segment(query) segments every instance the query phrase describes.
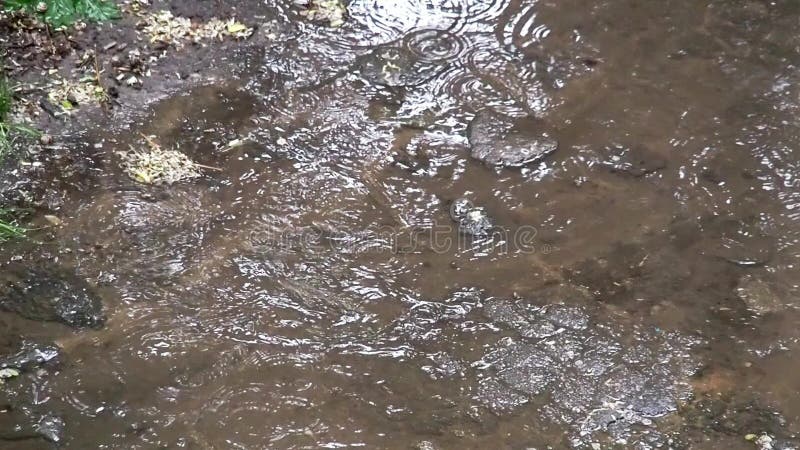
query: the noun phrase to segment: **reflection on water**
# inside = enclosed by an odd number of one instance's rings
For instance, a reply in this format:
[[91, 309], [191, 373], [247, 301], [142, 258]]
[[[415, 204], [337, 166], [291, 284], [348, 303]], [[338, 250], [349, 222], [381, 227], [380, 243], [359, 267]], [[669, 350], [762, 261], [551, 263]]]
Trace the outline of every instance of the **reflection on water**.
[[[75, 331], [8, 310], [0, 315], [9, 337], [0, 336], [0, 365], [24, 364], [26, 370], [0, 393], [0, 445], [41, 445], [41, 436], [58, 437], [65, 448], [334, 448], [357, 445], [372, 448], [545, 448], [790, 448], [800, 423], [799, 383], [785, 375], [797, 369], [798, 197], [800, 81], [796, 5], [791, 2], [723, 1], [597, 1], [351, 1], [347, 23], [336, 29], [309, 24], [286, 1], [258, 6], [265, 17], [274, 17], [240, 54], [216, 56], [234, 65], [247, 55], [247, 69], [233, 80], [189, 88], [153, 106], [142, 119], [119, 111], [119, 129], [89, 131], [94, 141], [104, 143], [88, 188], [68, 194], [62, 228], [44, 245], [25, 250], [22, 262], [38, 259], [87, 279], [102, 301], [107, 319], [103, 330]], [[163, 145], [178, 146], [198, 163], [223, 168], [200, 179], [168, 187], [135, 186], [120, 171], [114, 150], [140, 144], [140, 133], [155, 135]]]

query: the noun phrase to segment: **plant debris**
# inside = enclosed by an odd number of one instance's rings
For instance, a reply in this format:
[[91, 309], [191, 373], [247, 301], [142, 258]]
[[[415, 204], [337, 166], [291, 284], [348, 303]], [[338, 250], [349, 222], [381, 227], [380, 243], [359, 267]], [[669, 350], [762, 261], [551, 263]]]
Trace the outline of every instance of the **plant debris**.
[[94, 77], [87, 76], [77, 81], [62, 79], [57, 79], [53, 82], [52, 87], [48, 94], [48, 100], [54, 105], [59, 106], [65, 113], [70, 113], [76, 108], [81, 105], [93, 103], [104, 103], [108, 101], [108, 96], [104, 88], [98, 85]]
[[205, 39], [214, 39], [221, 40], [226, 37], [231, 37], [237, 39], [244, 39], [250, 37], [253, 33], [253, 29], [233, 19], [225, 20], [214, 18], [205, 23], [194, 23], [188, 18], [174, 16], [170, 11], [160, 11], [145, 17], [142, 28], [142, 32], [148, 35], [151, 43], [162, 43], [182, 47], [186, 41], [198, 43]]
[[180, 181], [196, 178], [202, 176], [201, 169], [220, 170], [220, 169], [195, 163], [185, 154], [177, 150], [165, 150], [150, 137], [144, 136], [148, 146], [148, 150], [137, 150], [132, 147], [130, 151], [118, 153], [122, 160], [121, 167], [131, 178], [140, 183], [157, 185], [164, 184], [170, 185]]
[[4, 369], [0, 369], [0, 385], [4, 384], [6, 379], [14, 378], [19, 376], [20, 374], [21, 373], [17, 370], [12, 368], [2, 368]]
[[346, 5], [340, 0], [304, 0], [298, 3], [307, 8], [299, 13], [313, 22], [327, 24], [331, 27], [337, 28], [343, 25], [347, 12]]

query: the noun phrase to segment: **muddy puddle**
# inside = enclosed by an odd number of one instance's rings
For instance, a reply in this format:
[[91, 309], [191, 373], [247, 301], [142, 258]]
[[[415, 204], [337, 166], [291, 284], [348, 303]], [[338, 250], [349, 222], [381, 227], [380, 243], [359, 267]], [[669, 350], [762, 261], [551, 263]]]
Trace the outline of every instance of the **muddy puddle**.
[[[0, 366], [21, 372], [0, 386], [0, 448], [422, 448], [795, 448], [800, 424], [798, 268], [800, 145], [800, 9], [791, 1], [420, 1], [374, 2], [352, 0], [345, 23], [337, 29], [311, 23], [288, 1], [257, 6], [261, 32], [232, 52], [212, 53], [210, 65], [230, 68], [228, 77], [199, 75], [154, 97], [144, 108], [121, 109], [109, 124], [87, 129], [73, 145], [86, 146], [86, 169], [63, 194], [59, 228], [39, 231], [34, 240], [5, 246], [0, 300]], [[144, 145], [143, 134], [207, 167], [199, 177], [163, 186], [138, 184], [121, 170], [119, 152]]]

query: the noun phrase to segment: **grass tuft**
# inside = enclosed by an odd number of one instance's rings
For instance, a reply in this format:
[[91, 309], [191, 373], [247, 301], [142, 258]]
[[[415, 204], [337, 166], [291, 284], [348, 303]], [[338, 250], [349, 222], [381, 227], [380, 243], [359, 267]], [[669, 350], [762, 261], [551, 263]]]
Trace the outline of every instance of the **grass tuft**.
[[27, 230], [17, 224], [14, 218], [14, 210], [4, 209], [0, 208], [0, 243], [11, 239], [24, 237]]
[[[4, 158], [11, 148], [10, 135], [9, 137], [10, 131], [7, 123], [7, 119], [12, 107], [13, 100], [12, 93], [4, 73], [0, 72], [0, 162], [1, 164]], [[1, 60], [0, 62], [0, 71], [2, 70]]]
[[46, 22], [56, 27], [69, 26], [79, 20], [85, 20], [93, 22], [102, 22], [120, 18], [120, 12], [113, 0], [5, 0], [3, 8], [8, 11], [23, 11], [41, 18]]
[[[7, 80], [4, 74], [0, 72], [0, 123], [5, 122], [7, 117], [11, 110], [13, 100], [12, 93]], [[0, 59], [0, 65], [2, 62]], [[2, 69], [1, 65], [0, 68], [1, 71]]]
[[30, 138], [38, 138], [40, 135], [39, 131], [27, 126], [17, 123], [11, 122], [10, 114], [12, 109], [14, 100], [12, 91], [7, 78], [3, 72], [3, 62], [0, 58], [0, 164], [12, 149], [12, 144], [17, 137], [26, 136]]
[[[37, 136], [39, 132], [23, 125], [9, 123], [9, 118], [13, 105], [13, 92], [3, 71], [3, 63], [0, 59], [0, 164], [2, 164], [4, 158], [10, 151], [12, 147], [12, 142], [15, 135], [21, 133], [31, 136]], [[12, 209], [0, 208], [0, 243], [10, 239], [24, 237], [27, 230], [17, 224], [18, 210]]]

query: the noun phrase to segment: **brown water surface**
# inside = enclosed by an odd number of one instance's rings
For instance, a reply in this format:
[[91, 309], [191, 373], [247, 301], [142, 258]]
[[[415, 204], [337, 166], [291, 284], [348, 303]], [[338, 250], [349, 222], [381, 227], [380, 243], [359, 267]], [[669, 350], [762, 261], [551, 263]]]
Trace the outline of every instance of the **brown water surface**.
[[[416, 0], [387, 2], [352, 0], [346, 24], [337, 30], [307, 23], [289, 1], [261, 4], [266, 29], [232, 53], [220, 52], [213, 64], [235, 67], [229, 79], [202, 82], [155, 102], [144, 113], [122, 110], [111, 129], [87, 130], [87, 145], [97, 147], [88, 179], [66, 194], [61, 228], [42, 245], [21, 244], [3, 250], [25, 262], [45, 259], [86, 279], [102, 298], [108, 320], [103, 329], [79, 331], [0, 312], [0, 322], [10, 337], [0, 348], [13, 352], [19, 338], [60, 345], [59, 364], [25, 374], [2, 390], [0, 428], [19, 429], [48, 418], [63, 420], [62, 448], [510, 448], [759, 448], [744, 436], [768, 434], [773, 448], [791, 448], [800, 429], [798, 246], [800, 234], [800, 6], [794, 1], [695, 0], [641, 1]], [[166, 187], [141, 186], [122, 174], [117, 152], [142, 143], [140, 132], [222, 171]], [[559, 142], [556, 152], [518, 168], [492, 167], [471, 157], [471, 144], [488, 141], [510, 152], [545, 135]], [[451, 216], [451, 204], [462, 197], [484, 210], [495, 227], [485, 236], [466, 236]], [[0, 440], [2, 448], [48, 448], [44, 439]], [[478, 113], [513, 127], [469, 127]]]

